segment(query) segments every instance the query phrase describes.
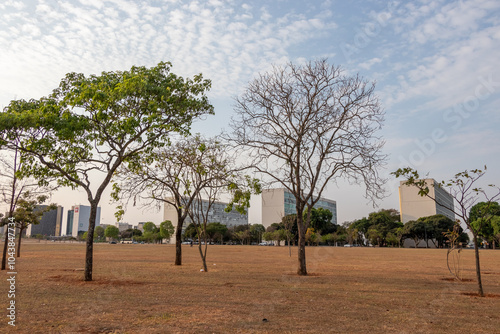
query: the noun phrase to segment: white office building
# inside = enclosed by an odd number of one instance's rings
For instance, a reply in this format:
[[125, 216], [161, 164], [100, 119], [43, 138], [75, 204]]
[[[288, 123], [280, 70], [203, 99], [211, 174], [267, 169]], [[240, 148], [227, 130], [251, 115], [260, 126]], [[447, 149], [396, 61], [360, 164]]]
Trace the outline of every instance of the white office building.
[[[285, 215], [296, 214], [296, 201], [294, 196], [289, 191], [284, 188], [264, 189], [260, 195], [252, 196], [251, 202], [251, 206], [249, 210], [249, 224], [261, 224], [266, 228], [274, 223], [280, 223]], [[336, 201], [324, 198], [320, 198], [318, 202], [314, 206], [314, 208], [321, 208], [329, 210], [333, 214], [332, 221], [333, 224], [337, 224], [337, 210]]]
[[423, 197], [418, 194], [419, 190], [416, 186], [410, 186], [404, 185], [405, 181], [401, 181], [399, 189], [400, 210], [401, 222], [405, 223], [412, 220], [417, 220], [418, 218], [441, 214], [455, 221], [455, 216], [453, 212], [454, 200], [452, 196], [444, 189], [439, 187], [437, 182], [433, 179], [425, 179], [426, 185], [429, 189], [429, 196], [436, 199], [436, 201], [426, 196]]

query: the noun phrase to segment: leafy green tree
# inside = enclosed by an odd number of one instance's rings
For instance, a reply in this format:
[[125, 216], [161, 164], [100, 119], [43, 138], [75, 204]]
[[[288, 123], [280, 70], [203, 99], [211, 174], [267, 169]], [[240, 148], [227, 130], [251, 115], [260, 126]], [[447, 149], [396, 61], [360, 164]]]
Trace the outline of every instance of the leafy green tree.
[[[314, 228], [317, 233], [327, 233], [335, 231], [335, 226], [332, 222], [333, 214], [330, 210], [322, 208], [312, 208], [310, 218], [310, 227]], [[304, 215], [307, 216], [308, 210], [305, 210]]]
[[383, 241], [385, 240], [386, 236], [384, 236], [383, 232], [377, 229], [378, 228], [374, 225], [373, 225], [368, 229], [367, 233], [367, 237], [371, 244], [379, 246], [379, 247], [383, 245]]
[[87, 231], [83, 233], [82, 238], [84, 240], [86, 240], [88, 233]]
[[306, 237], [306, 241], [310, 247], [311, 243], [316, 243], [318, 240], [319, 239], [317, 233], [316, 234], [314, 228], [311, 228], [311, 227], [307, 229], [305, 239]]
[[166, 220], [161, 223], [160, 224], [160, 228], [159, 233], [161, 238], [164, 239], [170, 239], [170, 238], [173, 234], [175, 229], [171, 221], [170, 220]]
[[143, 228], [144, 232], [156, 232], [157, 226], [152, 222], [146, 222], [145, 224], [144, 222]]
[[[235, 207], [237, 211], [242, 213], [249, 204], [250, 191], [243, 189], [246, 181], [250, 186], [258, 187], [254, 180], [242, 176], [234, 156], [229, 154], [228, 147], [216, 138], [206, 139], [198, 135], [178, 141], [169, 147], [155, 150], [152, 156], [153, 164], [137, 164], [132, 168], [124, 167], [121, 171], [120, 184], [117, 188], [127, 197], [135, 199], [139, 198], [148, 205], [157, 205], [158, 201], [170, 206], [176, 211], [177, 216], [175, 265], [182, 265], [182, 251], [181, 242], [184, 223], [191, 214], [198, 216], [199, 212], [193, 212], [193, 207], [201, 203], [200, 194], [215, 191], [212, 195], [217, 196], [222, 189], [230, 193], [232, 197], [229, 208]], [[199, 222], [191, 219], [196, 226]], [[200, 232], [197, 237], [202, 237]], [[211, 197], [205, 196], [205, 200]]]
[[183, 235], [184, 238], [194, 239], [193, 238], [197, 237], [197, 230], [195, 224], [191, 223], [186, 227], [184, 234]]
[[411, 220], [413, 221], [409, 221], [404, 225], [405, 233], [406, 235], [411, 238], [414, 242], [415, 248], [417, 248], [421, 240], [424, 240], [426, 236], [426, 225], [423, 221], [419, 221]]
[[262, 235], [265, 231], [265, 227], [261, 224], [252, 224], [250, 227], [250, 232], [252, 241], [254, 241], [260, 243], [262, 239]]
[[493, 216], [490, 222], [493, 227], [493, 234], [496, 239], [496, 240], [500, 247], [500, 216]]
[[321, 241], [329, 246], [330, 246], [333, 244], [335, 244], [338, 239], [338, 237], [337, 233], [330, 233], [328, 234], [322, 235], [321, 240]]
[[470, 218], [472, 227], [477, 231], [478, 235], [485, 239], [487, 242], [495, 248], [496, 238], [494, 222], [500, 215], [500, 206], [498, 202], [480, 202], [472, 207], [470, 210]]
[[[403, 184], [410, 186], [414, 186], [420, 196], [429, 198], [437, 204], [450, 210], [466, 224], [473, 236], [476, 270], [476, 275], [478, 286], [478, 295], [484, 298], [484, 294], [481, 277], [480, 262], [478, 242], [478, 233], [481, 229], [481, 226], [474, 227], [470, 218], [470, 211], [472, 207], [480, 198], [484, 198], [486, 203], [490, 205], [495, 202], [500, 198], [500, 188], [492, 184], [487, 185], [491, 189], [491, 194], [482, 188], [477, 186], [477, 182], [485, 175], [486, 169], [486, 165], [484, 170], [477, 169], [467, 170], [457, 173], [454, 177], [447, 181], [442, 181], [438, 183], [432, 183], [432, 187], [447, 188], [457, 205], [449, 208], [444, 205], [437, 199], [430, 194], [429, 186], [426, 179], [420, 179], [419, 172], [409, 167], [405, 168], [401, 168], [391, 174], [397, 177], [402, 177], [406, 179]], [[477, 218], [486, 218], [487, 212], [482, 212], [483, 217], [474, 217]]]
[[286, 239], [286, 231], [283, 229], [278, 229], [273, 232], [272, 233], [272, 240], [276, 241], [277, 246], [281, 246], [281, 241], [287, 240]]
[[492, 201], [494, 202], [480, 202], [471, 207], [470, 211], [469, 216], [470, 221], [472, 222], [478, 219], [491, 216], [500, 216], [500, 204], [497, 202]]
[[[445, 241], [445, 233], [454, 229], [456, 222], [449, 218], [443, 215], [440, 214], [431, 216], [418, 218], [418, 220], [424, 223], [426, 227], [427, 237], [434, 243], [435, 239], [437, 243], [436, 247], [440, 248], [444, 247]], [[463, 233], [461, 227], [459, 233]]]
[[216, 240], [217, 239], [221, 239], [221, 244], [223, 243], [222, 240], [225, 234], [228, 230], [227, 226], [218, 222], [213, 222], [207, 224], [206, 232], [208, 237], [212, 242]]
[[[375, 134], [383, 122], [383, 112], [374, 93], [374, 86], [357, 76], [350, 77], [342, 74], [342, 69], [329, 64], [326, 59], [299, 65], [291, 64], [281, 67], [275, 66], [271, 71], [257, 76], [248, 86], [244, 93], [236, 101], [236, 116], [231, 123], [233, 130], [231, 141], [239, 148], [239, 154], [248, 157], [250, 167], [271, 181], [280, 184], [295, 198], [298, 230], [298, 275], [307, 275], [305, 241], [306, 230], [310, 225], [310, 212], [319, 200], [328, 184], [340, 178], [346, 178], [355, 183], [363, 183], [366, 187], [366, 195], [373, 200], [383, 197], [383, 181], [379, 176], [378, 169], [387, 158], [380, 152], [383, 144]], [[304, 220], [303, 214], [307, 207], [309, 213]]]
[[56, 204], [51, 204], [43, 208], [39, 207], [49, 198], [45, 195], [40, 195], [35, 198], [28, 192], [24, 193], [22, 198], [18, 200], [16, 209], [13, 214], [15, 220], [16, 226], [19, 232], [19, 235], [17, 251], [17, 257], [21, 257], [20, 256], [21, 243], [23, 231], [28, 228], [29, 225], [34, 225], [39, 224], [42, 217], [44, 213], [58, 208]]
[[246, 230], [242, 231], [236, 231], [234, 234], [235, 238], [241, 243], [242, 246], [244, 244], [245, 240], [248, 240], [250, 236], [250, 234], [249, 230]]
[[120, 232], [117, 226], [110, 225], [106, 227], [105, 232], [105, 236], [109, 238], [115, 239], [119, 239], [118, 238]]
[[105, 232], [105, 229], [101, 226], [97, 226], [95, 227], [94, 236], [94, 241], [101, 240], [103, 240]]
[[386, 240], [389, 245], [393, 246], [400, 245], [400, 240], [397, 235], [392, 232], [389, 232], [386, 236]]
[[[93, 255], [93, 239], [98, 205], [105, 190], [120, 166], [124, 163], [131, 165], [150, 163], [150, 154], [155, 148], [167, 145], [173, 133], [187, 134], [194, 119], [208, 113], [214, 113], [204, 92], [210, 88], [210, 82], [197, 75], [192, 79], [185, 79], [170, 72], [171, 63], [161, 62], [155, 68], [133, 67], [128, 71], [104, 72], [100, 75], [68, 74], [50, 96], [39, 99], [12, 101], [0, 115], [0, 146], [19, 150], [24, 165], [20, 172], [42, 180], [48, 177], [58, 178], [58, 185], [82, 188], [86, 193], [91, 208], [89, 222], [84, 277], [86, 281], [92, 280]], [[95, 173], [102, 173], [100, 178], [95, 177]]]
[[274, 239], [273, 232], [267, 231], [265, 232], [264, 232], [262, 236], [263, 240], [269, 241], [273, 241]]
[[381, 246], [386, 245], [386, 237], [389, 232], [395, 234], [397, 229], [403, 227], [403, 225], [400, 221], [399, 213], [393, 209], [384, 209], [370, 213], [368, 217], [364, 217], [349, 224], [348, 228], [351, 232], [356, 229], [358, 235], [351, 237], [359, 244], [365, 245], [365, 240], [367, 240], [374, 244]]

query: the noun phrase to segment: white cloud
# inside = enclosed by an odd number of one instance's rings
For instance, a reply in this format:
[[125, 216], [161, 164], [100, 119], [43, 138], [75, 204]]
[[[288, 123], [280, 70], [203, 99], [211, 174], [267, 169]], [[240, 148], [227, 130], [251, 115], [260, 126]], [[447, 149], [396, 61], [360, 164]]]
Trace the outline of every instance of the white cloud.
[[365, 62], [358, 65], [359, 67], [363, 69], [368, 70], [375, 64], [381, 63], [382, 61], [382, 59], [377, 57], [375, 58], [373, 58]]

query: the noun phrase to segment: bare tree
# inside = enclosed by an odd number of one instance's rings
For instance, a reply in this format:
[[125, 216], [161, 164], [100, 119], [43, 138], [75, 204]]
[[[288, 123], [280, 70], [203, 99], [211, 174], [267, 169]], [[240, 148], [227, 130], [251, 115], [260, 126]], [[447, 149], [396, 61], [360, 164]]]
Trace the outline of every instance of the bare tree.
[[[343, 75], [342, 69], [331, 65], [325, 59], [301, 65], [289, 64], [283, 67], [274, 66], [272, 71], [258, 76], [247, 88], [245, 93], [236, 100], [236, 117], [232, 119], [231, 126], [233, 130], [231, 141], [249, 156], [249, 163], [258, 172], [266, 176], [272, 182], [280, 184], [295, 197], [299, 239], [298, 262], [298, 275], [307, 275], [305, 249], [305, 233], [310, 221], [310, 212], [319, 199], [327, 185], [341, 178], [357, 184], [365, 183], [367, 197], [374, 200], [384, 196], [382, 187], [385, 182], [378, 173], [378, 168], [385, 163], [386, 156], [380, 153], [383, 143], [375, 134], [383, 122], [383, 112], [374, 93], [374, 86], [358, 76], [351, 77]], [[309, 213], [304, 219], [303, 212], [307, 207]]]
[[187, 211], [192, 222], [196, 228], [198, 236], [198, 247], [204, 271], [207, 272], [208, 268], [206, 262], [209, 238], [207, 238], [207, 225], [209, 221], [210, 214], [218, 198], [218, 195], [223, 188], [225, 183], [224, 180], [218, 179], [220, 180], [214, 179], [211, 183], [206, 186], [197, 193], [193, 201]]
[[[22, 163], [19, 151], [15, 149], [13, 150], [2, 150], [0, 157], [0, 197], [1, 203], [8, 206], [7, 217], [5, 218], [13, 217], [18, 203], [22, 196], [28, 194], [32, 197], [36, 197], [45, 194], [50, 193], [53, 189], [46, 186], [41, 186], [37, 180], [26, 177], [21, 179], [17, 176], [22, 167]], [[1, 270], [6, 270], [7, 247], [8, 243], [7, 238], [8, 233], [5, 233], [4, 247], [3, 250]], [[22, 230], [20, 231], [20, 239], [21, 237]], [[47, 181], [43, 184], [47, 185]]]
[[[486, 165], [484, 170], [477, 169], [458, 173], [451, 179], [447, 181], [443, 181], [432, 185], [441, 188], [447, 188], [457, 205], [452, 208], [449, 207], [438, 198], [438, 199], [430, 195], [430, 190], [425, 179], [420, 179], [419, 173], [415, 170], [411, 168], [403, 168], [391, 173], [397, 177], [402, 177], [407, 178], [403, 185], [415, 186], [420, 196], [427, 197], [431, 199], [438, 205], [451, 211], [464, 222], [473, 235], [475, 254], [476, 275], [478, 284], [478, 293], [482, 298], [484, 294], [481, 277], [479, 252], [478, 245], [478, 235], [483, 223], [488, 223], [492, 216], [487, 217], [488, 209], [500, 196], [500, 187], [490, 184], [488, 187], [493, 190], [493, 194], [489, 194], [483, 188], [477, 187], [477, 183], [484, 175], [486, 171]], [[477, 217], [481, 219], [476, 222], [480, 225], [475, 228], [470, 220], [470, 210], [481, 196], [487, 205], [483, 216]]]
[[[181, 243], [183, 224], [190, 214], [202, 214], [202, 210], [189, 211], [196, 206], [201, 205], [201, 194], [208, 195], [207, 199], [212, 201], [219, 194], [218, 189], [224, 187], [233, 194], [233, 203], [240, 212], [247, 206], [250, 195], [249, 191], [242, 191], [238, 184], [241, 184], [234, 162], [234, 158], [229, 156], [226, 151], [227, 146], [214, 139], [204, 139], [198, 136], [179, 140], [170, 146], [156, 150], [152, 156], [151, 164], [130, 164], [134, 167], [123, 166], [119, 174], [119, 183], [114, 186], [113, 196], [117, 201], [122, 196], [133, 200], [135, 206], [139, 200], [146, 206], [166, 204], [174, 208], [177, 215], [175, 265], [182, 265], [182, 250]], [[204, 221], [201, 215], [199, 221]]]

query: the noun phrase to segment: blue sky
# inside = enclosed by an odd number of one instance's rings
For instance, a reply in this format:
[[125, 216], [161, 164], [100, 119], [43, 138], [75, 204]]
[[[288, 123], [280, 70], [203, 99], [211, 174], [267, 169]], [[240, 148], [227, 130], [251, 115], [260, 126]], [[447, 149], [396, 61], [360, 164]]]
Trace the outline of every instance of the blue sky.
[[[243, 91], [247, 83], [258, 73], [269, 69], [270, 65], [292, 61], [296, 63], [326, 57], [334, 64], [343, 66], [348, 74], [360, 73], [364, 78], [377, 82], [376, 90], [386, 114], [385, 124], [380, 134], [387, 141], [384, 150], [390, 157], [385, 174], [407, 164], [439, 180], [449, 178], [461, 170], [489, 166], [485, 182], [500, 184], [499, 106], [500, 98], [500, 2], [495, 0], [423, 1], [265, 1], [132, 1], [124, 0], [20, 1], [6, 0], [0, 6], [0, 106], [5, 107], [11, 99], [38, 98], [51, 92], [67, 72], [99, 73], [104, 71], [129, 69], [133, 65], [153, 66], [161, 61], [171, 61], [176, 74], [188, 76], [199, 73], [212, 80], [213, 87], [209, 95], [214, 106], [216, 115], [195, 124], [194, 131], [214, 135], [225, 129], [232, 114], [233, 98]], [[338, 222], [360, 218], [375, 209], [363, 197], [364, 189], [341, 180], [328, 188], [327, 197], [338, 201]], [[85, 204], [85, 195], [65, 190], [64, 195], [56, 194], [53, 198], [67, 208], [74, 204]], [[385, 208], [398, 208], [397, 181], [391, 180], [388, 184], [389, 197], [377, 204]], [[102, 200], [104, 223], [112, 223], [114, 209]], [[139, 213], [130, 210], [124, 219], [132, 224], [142, 219]], [[156, 217], [155, 221], [160, 222], [162, 215], [150, 213]]]

